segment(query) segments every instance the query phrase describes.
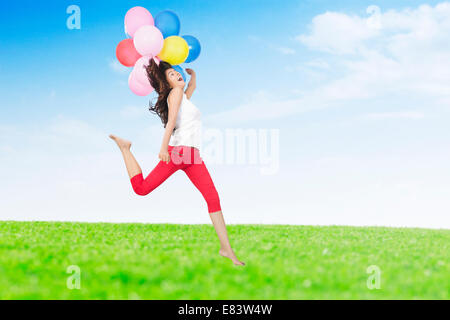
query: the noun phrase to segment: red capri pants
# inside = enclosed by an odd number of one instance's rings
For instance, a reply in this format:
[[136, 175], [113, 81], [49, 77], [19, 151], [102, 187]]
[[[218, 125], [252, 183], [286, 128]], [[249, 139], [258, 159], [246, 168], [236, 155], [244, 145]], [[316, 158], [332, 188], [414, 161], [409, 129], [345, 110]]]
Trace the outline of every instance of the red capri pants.
[[209, 173], [201, 157], [197, 148], [186, 146], [172, 146], [168, 145], [168, 150], [170, 157], [170, 162], [168, 163], [161, 160], [144, 180], [142, 173], [133, 176], [130, 180], [132, 187], [135, 193], [139, 195], [144, 196], [148, 194], [156, 188], [174, 173], [180, 169], [183, 170], [195, 186], [201, 193], [203, 197], [206, 201], [209, 213], [221, 211], [220, 200], [216, 189]]

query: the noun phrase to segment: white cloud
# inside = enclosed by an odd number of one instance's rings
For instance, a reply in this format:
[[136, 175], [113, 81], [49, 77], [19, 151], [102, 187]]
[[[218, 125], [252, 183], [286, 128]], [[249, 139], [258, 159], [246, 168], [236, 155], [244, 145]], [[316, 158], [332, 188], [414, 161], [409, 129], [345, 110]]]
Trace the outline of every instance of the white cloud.
[[295, 49], [289, 47], [276, 45], [267, 41], [266, 39], [260, 38], [262, 37], [252, 35], [248, 35], [248, 39], [253, 42], [258, 43], [266, 47], [276, 51], [284, 55], [291, 55], [296, 53]]
[[127, 106], [120, 110], [120, 115], [125, 118], [128, 119], [133, 119], [140, 118], [140, 117], [148, 115], [150, 112], [148, 108], [149, 107], [141, 106], [142, 107], [134, 106]]
[[314, 59], [305, 63], [306, 66], [322, 69], [328, 69], [330, 66], [328, 62], [322, 59]]
[[[447, 167], [449, 157], [448, 152], [437, 157], [427, 152], [420, 152], [418, 157], [403, 158], [392, 154], [346, 155], [327, 156], [323, 153], [313, 157], [316, 142], [309, 145], [306, 141], [322, 130], [327, 130], [324, 126], [299, 136], [287, 134], [283, 139], [287, 146], [294, 146], [301, 156], [291, 158], [285, 153], [280, 172], [272, 176], [262, 176], [257, 169], [233, 165], [207, 166], [218, 190], [228, 223], [253, 223], [375, 225], [397, 226], [448, 227], [450, 222], [445, 213], [448, 209], [448, 172], [441, 169]], [[129, 222], [210, 223], [203, 198], [183, 172], [177, 172], [145, 198], [133, 194], [120, 151], [107, 136], [108, 132], [101, 124], [100, 117], [93, 122], [59, 115], [46, 123], [29, 126], [0, 125], [0, 149], [2, 166], [0, 166], [1, 220], [37, 220]], [[147, 127], [143, 130], [140, 124], [135, 135], [129, 128], [125, 137], [133, 141], [132, 151], [146, 176], [158, 162], [157, 155], [163, 131], [160, 124]], [[179, 203], [187, 206], [181, 210], [169, 205], [175, 193]], [[259, 92], [255, 99], [265, 100], [267, 93]], [[265, 197], [271, 201], [259, 201]], [[244, 193], [248, 196], [240, 197]]]
[[295, 54], [296, 51], [294, 49], [286, 47], [277, 47], [276, 50], [285, 55], [290, 55]]
[[243, 122], [263, 120], [272, 119], [303, 112], [318, 108], [319, 107], [315, 102], [311, 101], [307, 102], [305, 98], [301, 97], [290, 99], [281, 99], [277, 96], [265, 90], [260, 90], [253, 93], [242, 103], [238, 106], [234, 108], [220, 112], [203, 116], [205, 123], [209, 125], [216, 125], [221, 126], [238, 124]]
[[369, 113], [365, 115], [364, 114], [364, 118], [373, 119], [420, 119], [424, 117], [424, 114], [421, 112], [409, 111], [411, 112], [389, 112], [373, 113]]
[[367, 22], [367, 19], [357, 16], [350, 16], [343, 13], [327, 12], [313, 18], [310, 34], [302, 34], [297, 36], [296, 39], [308, 47], [332, 53], [342, 54], [355, 53], [362, 44], [363, 41], [372, 37], [377, 33], [377, 29], [371, 28]]
[[[313, 52], [319, 51], [321, 57], [307, 61], [300, 65], [286, 67], [286, 72], [300, 71], [309, 82], [309, 88], [293, 88], [289, 91], [299, 94], [291, 98], [283, 99], [264, 90], [252, 94], [242, 104], [228, 110], [207, 117], [207, 121], [228, 122], [232, 123], [289, 116], [307, 111], [337, 106], [346, 107], [356, 104], [362, 107], [372, 105], [375, 100], [399, 118], [404, 110], [397, 110], [398, 105], [408, 103], [415, 109], [424, 109], [434, 106], [450, 106], [450, 69], [448, 65], [450, 57], [450, 3], [446, 2], [435, 6], [423, 5], [414, 9], [390, 10], [383, 12], [376, 6], [367, 7], [367, 15], [352, 15], [334, 12], [326, 12], [313, 18], [309, 33], [299, 35], [295, 38]], [[263, 42], [260, 37], [249, 36], [250, 41]], [[277, 48], [271, 44], [265, 44], [270, 47]]]
[[115, 72], [121, 74], [128, 74], [131, 72], [131, 68], [126, 67], [121, 64], [115, 59], [111, 59], [108, 63], [110, 69]]
[[329, 12], [316, 16], [311, 23], [309, 33], [299, 35], [295, 38], [309, 48], [336, 54], [357, 54], [369, 50], [374, 50], [391, 54], [398, 58], [407, 53], [407, 49], [417, 49], [409, 52], [408, 56], [413, 55], [420, 55], [424, 53], [431, 53], [433, 49], [448, 51], [449, 47], [447, 39], [450, 28], [449, 18], [450, 14], [450, 3], [444, 2], [432, 7], [424, 4], [415, 9], [389, 10], [383, 13], [378, 6], [370, 6], [367, 11], [371, 14], [366, 16], [348, 15], [343, 13]]
[[[395, 93], [409, 93], [426, 95], [433, 99], [442, 99], [450, 96], [450, 68], [444, 66], [450, 61], [450, 46], [448, 40], [450, 33], [450, 3], [442, 3], [433, 7], [426, 5], [421, 6], [415, 9], [391, 10], [384, 13], [379, 12], [375, 15], [380, 27], [374, 28], [371, 24], [371, 17], [352, 16], [341, 13], [328, 12], [314, 18], [309, 34], [298, 36], [298, 39], [310, 49], [324, 51], [334, 55], [338, 55], [336, 65], [345, 66], [347, 73], [324, 87], [326, 91], [341, 92], [350, 86], [355, 87], [356, 99], [364, 96], [368, 98]], [[346, 54], [351, 54], [348, 58]]]
[[22, 152], [27, 157], [35, 155], [45, 155], [53, 152], [59, 154], [87, 154], [93, 151], [106, 151], [105, 145], [108, 140], [108, 133], [94, 125], [84, 121], [70, 118], [60, 114], [50, 119], [47, 124], [38, 123], [26, 126], [0, 125], [0, 150], [7, 152], [13, 157]]

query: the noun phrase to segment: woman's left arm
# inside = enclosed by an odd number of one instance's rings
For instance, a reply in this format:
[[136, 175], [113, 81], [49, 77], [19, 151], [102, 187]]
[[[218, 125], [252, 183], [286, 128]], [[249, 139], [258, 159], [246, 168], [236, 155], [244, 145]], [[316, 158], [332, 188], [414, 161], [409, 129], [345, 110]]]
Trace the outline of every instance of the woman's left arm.
[[188, 84], [188, 86], [185, 92], [186, 95], [188, 99], [190, 99], [196, 87], [196, 74], [194, 70], [189, 68], [185, 68], [186, 72], [190, 75], [190, 80]]

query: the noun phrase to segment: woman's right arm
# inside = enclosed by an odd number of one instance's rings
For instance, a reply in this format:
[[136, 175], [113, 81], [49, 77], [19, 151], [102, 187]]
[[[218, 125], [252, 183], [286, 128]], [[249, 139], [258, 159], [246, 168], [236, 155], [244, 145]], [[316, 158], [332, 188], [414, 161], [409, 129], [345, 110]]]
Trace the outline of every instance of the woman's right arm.
[[177, 115], [182, 101], [183, 95], [183, 89], [179, 87], [174, 87], [171, 91], [168, 97], [168, 121], [166, 125], [161, 147], [159, 158], [163, 161], [170, 162], [170, 156], [168, 152], [168, 144], [170, 140], [170, 137], [176, 124]]

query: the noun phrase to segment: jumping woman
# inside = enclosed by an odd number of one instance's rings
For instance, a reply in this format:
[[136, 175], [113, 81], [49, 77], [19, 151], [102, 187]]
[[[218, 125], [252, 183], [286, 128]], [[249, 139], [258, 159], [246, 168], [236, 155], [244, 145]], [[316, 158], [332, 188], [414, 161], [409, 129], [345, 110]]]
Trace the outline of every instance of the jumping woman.
[[245, 265], [245, 263], [238, 260], [229, 242], [225, 222], [222, 214], [219, 197], [210, 175], [200, 155], [201, 129], [201, 114], [199, 110], [190, 100], [196, 86], [196, 75], [193, 69], [185, 69], [191, 77], [187, 88], [184, 92], [185, 83], [183, 77], [168, 63], [161, 60], [158, 64], [151, 58], [149, 64], [146, 68], [147, 75], [151, 85], [159, 95], [154, 107], [150, 101], [149, 110], [160, 117], [165, 129], [159, 156], [160, 161], [144, 180], [141, 168], [130, 150], [131, 142], [111, 134], [109, 135], [117, 144], [123, 156], [133, 190], [138, 195], [144, 196], [148, 194], [164, 182], [167, 178], [180, 169], [184, 171], [193, 184], [201, 193], [206, 202], [209, 214], [220, 242], [219, 255], [231, 259], [235, 265]]

